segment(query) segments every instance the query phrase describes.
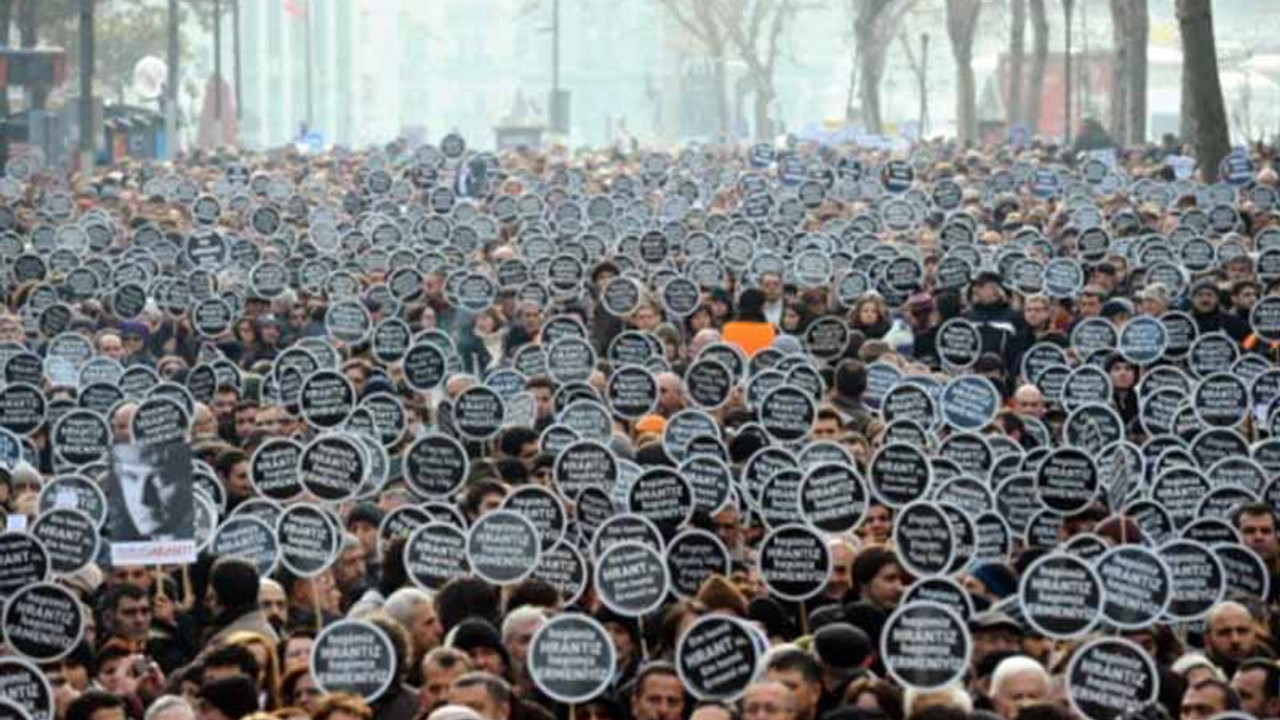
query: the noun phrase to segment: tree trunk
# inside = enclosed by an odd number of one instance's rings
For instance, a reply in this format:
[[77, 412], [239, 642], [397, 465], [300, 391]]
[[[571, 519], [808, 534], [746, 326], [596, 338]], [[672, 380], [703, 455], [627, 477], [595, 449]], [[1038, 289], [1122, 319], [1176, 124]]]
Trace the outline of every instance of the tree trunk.
[[757, 142], [769, 142], [773, 135], [771, 120], [769, 116], [769, 107], [774, 97], [774, 93], [772, 87], [763, 82], [761, 78], [756, 78], [753, 95], [753, 104], [754, 126], [753, 130], [754, 138]]
[[1021, 121], [1023, 116], [1023, 94], [1025, 51], [1025, 31], [1027, 19], [1027, 0], [1012, 0], [1012, 26], [1010, 39], [1008, 91], [1006, 98], [1006, 122], [1011, 126]]
[[1108, 128], [1111, 134], [1118, 142], [1126, 142], [1128, 135], [1126, 130], [1128, 89], [1127, 84], [1129, 76], [1127, 68], [1129, 43], [1128, 38], [1130, 31], [1128, 20], [1129, 0], [1110, 0], [1110, 7], [1112, 22], [1112, 36], [1113, 56], [1111, 68], [1111, 91]]
[[1147, 48], [1149, 39], [1150, 23], [1147, 0], [1129, 0], [1126, 64], [1127, 71], [1126, 86], [1128, 145], [1137, 145], [1147, 141], [1147, 71], [1148, 65]]
[[21, 0], [19, 11], [20, 46], [25, 49], [35, 47], [37, 43], [37, 12], [36, 7], [38, 0]]
[[1216, 182], [1218, 178], [1218, 165], [1229, 150], [1228, 128], [1216, 57], [1211, 0], [1177, 0], [1176, 6], [1184, 56], [1182, 85], [1183, 139], [1194, 144], [1199, 169], [1206, 184]]
[[13, 16], [13, 0], [0, 0], [0, 44], [8, 47]]
[[[13, 16], [13, 0], [0, 0], [0, 44], [8, 48], [10, 37], [10, 32]], [[0, 123], [7, 122], [11, 109], [7, 86], [0, 89]], [[9, 149], [7, 137], [7, 133], [0, 133], [0, 167], [7, 163], [9, 158]]]
[[713, 75], [716, 96], [715, 101], [720, 138], [726, 142], [731, 136], [732, 128], [728, 95], [728, 82], [723, 51], [722, 49], [719, 54], [713, 57], [714, 67]]
[[970, 144], [978, 141], [978, 127], [976, 107], [976, 85], [972, 63], [974, 34], [981, 5], [979, 0], [947, 0], [947, 28], [957, 68], [957, 136], [961, 143]]
[[879, 21], [893, 0], [864, 0], [857, 5], [858, 10], [854, 25], [858, 64], [858, 90], [861, 121], [867, 132], [879, 134], [883, 128], [880, 98], [880, 90], [888, 48], [893, 36]]
[[1072, 44], [1073, 10], [1074, 0], [1062, 0], [1064, 13], [1064, 83], [1064, 145], [1071, 145], [1073, 127], [1073, 113]]
[[845, 114], [845, 119], [847, 123], [852, 123], [855, 119], [855, 109], [854, 100], [857, 90], [858, 70], [860, 65], [860, 61], [858, 49], [855, 43], [855, 47], [850, 59], [850, 63], [846, 95]]
[[1033, 52], [1024, 98], [1023, 120], [1033, 136], [1039, 134], [1040, 129], [1042, 97], [1049, 52], [1049, 28], [1045, 0], [1028, 0], [1033, 37]]

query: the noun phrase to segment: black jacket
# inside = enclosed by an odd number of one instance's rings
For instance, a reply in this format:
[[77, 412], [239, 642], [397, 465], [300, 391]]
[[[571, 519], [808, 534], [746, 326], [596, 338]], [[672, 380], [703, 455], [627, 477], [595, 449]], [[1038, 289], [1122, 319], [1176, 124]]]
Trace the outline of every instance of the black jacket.
[[1034, 335], [1020, 314], [1011, 309], [1006, 302], [1002, 301], [991, 305], [976, 306], [962, 316], [976, 325], [981, 335], [983, 352], [996, 354], [1002, 358], [1007, 372], [1017, 372], [1022, 354], [1034, 343]]

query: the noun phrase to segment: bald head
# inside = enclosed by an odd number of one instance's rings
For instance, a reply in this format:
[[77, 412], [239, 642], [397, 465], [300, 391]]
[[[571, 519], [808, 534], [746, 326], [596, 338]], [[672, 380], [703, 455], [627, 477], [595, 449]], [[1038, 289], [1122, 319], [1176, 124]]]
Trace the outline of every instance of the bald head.
[[1013, 397], [1014, 408], [1019, 414], [1042, 419], [1046, 412], [1045, 400], [1042, 392], [1033, 384], [1024, 384], [1018, 388]]
[[1206, 616], [1209, 649], [1212, 656], [1219, 660], [1239, 661], [1255, 656], [1258, 644], [1258, 637], [1250, 611], [1243, 605], [1234, 601], [1225, 601], [1214, 606]]

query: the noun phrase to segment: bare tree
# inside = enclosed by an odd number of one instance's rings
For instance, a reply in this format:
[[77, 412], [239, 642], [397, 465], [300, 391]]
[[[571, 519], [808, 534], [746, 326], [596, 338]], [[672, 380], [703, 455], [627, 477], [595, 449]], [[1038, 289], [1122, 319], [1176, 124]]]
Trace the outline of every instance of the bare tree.
[[857, 87], [860, 106], [860, 118], [867, 131], [878, 134], [882, 131], [883, 123], [880, 100], [880, 87], [884, 72], [887, 54], [905, 10], [911, 5], [911, 0], [849, 0], [849, 10], [854, 19], [853, 26], [855, 43], [854, 54], [854, 65], [846, 111], [846, 117], [853, 120], [853, 88]]
[[972, 143], [978, 141], [978, 132], [976, 106], [976, 85], [972, 63], [974, 37], [981, 6], [981, 0], [946, 0], [947, 28], [957, 69], [957, 136], [962, 143]]
[[21, 0], [18, 19], [20, 34], [20, 44], [22, 48], [34, 48], [38, 43], [37, 32], [38, 19], [37, 8], [38, 0]]
[[706, 0], [706, 4], [714, 8], [730, 47], [745, 64], [753, 86], [753, 137], [758, 140], [765, 140], [773, 136], [772, 122], [769, 116], [769, 108], [776, 96], [774, 75], [780, 51], [780, 44], [783, 31], [800, 8], [796, 0]]
[[700, 44], [712, 60], [718, 130], [720, 137], [729, 137], [730, 123], [726, 61], [726, 44], [719, 17], [712, 7], [712, 3], [699, 0], [658, 0], [659, 4], [667, 11], [686, 32]]
[[1008, 89], [1006, 100], [1006, 122], [1011, 126], [1019, 122], [1023, 116], [1023, 93], [1025, 54], [1025, 34], [1027, 19], [1027, 0], [1012, 0], [1011, 13], [1011, 33], [1010, 37]]
[[0, 0], [0, 45], [8, 45], [13, 17], [13, 4], [14, 0]]
[[1024, 95], [1023, 120], [1032, 134], [1037, 133], [1040, 124], [1043, 89], [1048, 60], [1050, 35], [1045, 0], [1029, 0], [1029, 9], [1033, 38], [1032, 58]]
[[918, 59], [912, 48], [911, 39], [904, 30], [899, 36], [899, 40], [911, 71], [916, 80], [919, 104], [918, 117], [919, 138], [926, 138], [928, 130], [928, 104], [927, 81], [928, 47], [930, 39], [930, 34], [926, 32], [920, 35], [920, 55]]
[[1126, 68], [1128, 60], [1128, 4], [1126, 0], [1110, 0], [1110, 7], [1112, 22], [1112, 42], [1113, 56], [1111, 70], [1111, 91], [1108, 128], [1112, 136], [1118, 141], [1123, 142], [1128, 135], [1126, 130], [1127, 112], [1128, 78]]
[[1219, 163], [1229, 150], [1228, 128], [1216, 57], [1211, 0], [1177, 0], [1176, 8], [1181, 37], [1183, 54], [1181, 111], [1183, 140], [1194, 145], [1199, 169], [1205, 182], [1211, 183], [1217, 180]]
[[1126, 98], [1127, 114], [1127, 143], [1131, 145], [1143, 143], [1147, 138], [1147, 102], [1148, 60], [1147, 51], [1150, 29], [1150, 20], [1148, 8], [1148, 0], [1128, 0], [1127, 27], [1125, 42], [1127, 46], [1126, 59], [1127, 76], [1126, 80], [1127, 94]]
[[1113, 93], [1110, 111], [1110, 127], [1113, 137], [1129, 144], [1142, 143], [1146, 138], [1147, 45], [1150, 27], [1147, 0], [1110, 0], [1113, 25], [1113, 45], [1115, 56], [1112, 72]]

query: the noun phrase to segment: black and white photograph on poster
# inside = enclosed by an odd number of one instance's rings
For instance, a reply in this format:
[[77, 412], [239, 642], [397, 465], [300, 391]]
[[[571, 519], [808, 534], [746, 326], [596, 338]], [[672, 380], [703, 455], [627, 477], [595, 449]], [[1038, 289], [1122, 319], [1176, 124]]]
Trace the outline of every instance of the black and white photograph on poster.
[[106, 493], [109, 500], [109, 537], [112, 563], [119, 566], [187, 563], [196, 561], [193, 489], [193, 469], [191, 448], [183, 439], [148, 445], [119, 444], [112, 447], [110, 470], [107, 476]]
[[527, 667], [530, 678], [538, 689], [547, 696], [560, 703], [577, 704], [585, 703], [599, 696], [606, 691], [614, 680], [617, 662], [617, 653], [611, 634], [594, 617], [576, 612], [567, 612], [555, 616], [539, 628], [528, 644]]
[[964, 675], [973, 651], [973, 642], [967, 625], [955, 611], [938, 603], [926, 601], [918, 601], [899, 606], [887, 620], [880, 635], [880, 656], [889, 675], [903, 686], [920, 690], [934, 690], [958, 681]]
[[57, 583], [36, 583], [24, 587], [10, 596], [4, 605], [2, 627], [6, 646], [27, 658], [40, 663], [54, 662], [73, 652], [83, 636], [85, 625], [85, 609], [72, 591]]
[[759, 675], [761, 658], [753, 629], [740, 619], [718, 614], [712, 614], [697, 619], [680, 635], [675, 652], [675, 665], [680, 679], [690, 694], [701, 701], [733, 702], [740, 698], [745, 690]]
[[1154, 660], [1141, 647], [1129, 640], [1117, 637], [1106, 637], [1096, 639], [1077, 649], [1071, 659], [1066, 672], [1066, 687], [1068, 699], [1073, 710], [1088, 720], [1111, 720], [1129, 711], [1144, 707], [1155, 700], [1160, 690], [1160, 678]]
[[323, 693], [347, 693], [368, 701], [378, 700], [397, 679], [401, 671], [397, 664], [395, 647], [385, 631], [371, 622], [345, 619], [324, 627], [313, 642], [309, 667], [316, 684]]

